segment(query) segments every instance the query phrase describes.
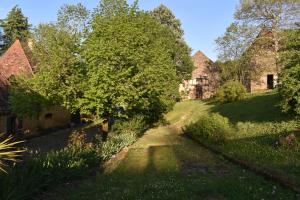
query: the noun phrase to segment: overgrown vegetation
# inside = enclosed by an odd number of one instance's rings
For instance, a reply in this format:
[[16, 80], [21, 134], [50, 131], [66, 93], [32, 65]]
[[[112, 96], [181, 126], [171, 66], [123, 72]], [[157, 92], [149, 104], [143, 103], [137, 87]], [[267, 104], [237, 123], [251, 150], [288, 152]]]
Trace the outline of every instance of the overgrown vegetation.
[[228, 119], [228, 118], [222, 116], [218, 114], [213, 114], [209, 115], [204, 115], [200, 117], [197, 121], [191, 124], [190, 124], [184, 128], [184, 132], [192, 137], [197, 140], [205, 140], [214, 143], [223, 143], [232, 135], [233, 131], [232, 127]]
[[19, 160], [18, 159], [24, 151], [23, 149], [19, 149], [18, 150], [17, 145], [23, 142], [21, 141], [14, 141], [12, 136], [6, 137], [5, 139], [3, 134], [0, 134], [0, 139], [4, 141], [0, 141], [0, 173], [4, 172], [7, 173], [5, 168], [6, 168], [8, 164], [15, 163]]
[[[211, 145], [226, 154], [238, 159], [246, 161], [268, 170], [273, 171], [291, 180], [298, 182], [300, 177], [300, 173], [298, 169], [300, 162], [300, 148], [299, 143], [295, 142], [300, 138], [299, 132], [300, 122], [292, 116], [281, 112], [280, 102], [281, 98], [277, 92], [257, 94], [248, 95], [247, 98], [241, 101], [224, 104], [220, 104], [215, 102], [199, 102], [198, 108], [194, 108], [195, 113], [198, 109], [202, 116], [208, 113], [217, 113], [224, 117], [228, 118], [234, 129], [234, 133], [229, 135], [228, 139], [222, 145], [211, 143], [204, 138], [197, 137], [202, 142]], [[188, 108], [189, 104], [186, 105]]]
[[246, 90], [244, 86], [238, 81], [228, 81], [218, 89], [217, 94], [217, 98], [220, 102], [227, 103], [241, 100], [245, 98], [246, 94]]
[[7, 200], [21, 200], [32, 199], [33, 196], [41, 194], [44, 191], [56, 185], [64, 183], [69, 181], [81, 179], [89, 176], [101, 167], [101, 163], [109, 159], [123, 148], [135, 142], [142, 133], [147, 128], [142, 120], [137, 118], [131, 120], [120, 122], [119, 123], [123, 124], [122, 129], [116, 128], [116, 131], [110, 133], [107, 142], [103, 143], [100, 135], [96, 135], [93, 142], [87, 142], [84, 130], [76, 131], [70, 135], [68, 146], [61, 150], [49, 152], [49, 153], [41, 155], [34, 155], [22, 162], [7, 168], [7, 173], [0, 173], [0, 184], [1, 188], [0, 193], [0, 199]]
[[279, 82], [280, 82], [279, 91], [283, 99], [282, 103], [282, 107], [284, 111], [289, 112], [300, 115], [300, 23], [296, 23], [296, 30], [286, 30], [283, 34], [285, 41], [285, 45], [281, 52], [281, 61], [284, 67], [283, 71], [281, 72]]

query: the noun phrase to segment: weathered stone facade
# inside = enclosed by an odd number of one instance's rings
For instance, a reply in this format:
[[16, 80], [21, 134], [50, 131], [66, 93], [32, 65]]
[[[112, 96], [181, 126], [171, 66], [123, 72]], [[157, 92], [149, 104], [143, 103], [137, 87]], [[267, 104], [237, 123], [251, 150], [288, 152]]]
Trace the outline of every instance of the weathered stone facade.
[[262, 29], [257, 37], [248, 50], [251, 56], [250, 63], [255, 73], [251, 74], [246, 84], [249, 92], [257, 92], [275, 88], [277, 83], [278, 75], [279, 71], [276, 67], [276, 57], [274, 49], [273, 44], [272, 38], [273, 36], [272, 32], [266, 29]]
[[18, 132], [26, 133], [26, 135], [30, 135], [37, 134], [41, 130], [49, 129], [57, 127], [65, 126], [70, 124], [71, 119], [71, 115], [69, 111], [64, 108], [60, 107], [53, 107], [50, 109], [44, 110], [37, 118], [32, 118], [18, 119], [14, 113], [11, 113], [8, 104], [9, 89], [10, 85], [9, 79], [13, 76], [21, 75], [29, 76], [33, 76], [33, 71], [30, 62], [29, 62], [21, 44], [19, 40], [16, 40], [12, 46], [0, 57], [0, 133], [6, 132], [10, 134]]
[[218, 72], [219, 74], [218, 68], [212, 60], [211, 60], [205, 55], [200, 51], [199, 51], [195, 53], [195, 54], [192, 58], [194, 65], [195, 68], [193, 72], [192, 71], [192, 76], [190, 80], [184, 80], [182, 84], [180, 84], [179, 91], [181, 94], [183, 98], [192, 99], [206, 99], [211, 97], [215, 95], [216, 91], [219, 86], [219, 77]]

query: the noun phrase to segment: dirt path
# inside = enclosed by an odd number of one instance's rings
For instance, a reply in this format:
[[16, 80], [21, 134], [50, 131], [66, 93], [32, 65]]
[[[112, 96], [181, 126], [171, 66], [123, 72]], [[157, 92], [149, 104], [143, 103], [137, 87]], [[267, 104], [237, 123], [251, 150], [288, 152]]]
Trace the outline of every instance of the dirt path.
[[262, 178], [229, 163], [190, 140], [184, 137], [180, 133], [180, 129], [182, 122], [188, 118], [184, 115], [170, 125], [149, 130], [139, 141], [119, 154], [106, 168], [105, 173], [95, 178], [85, 182], [75, 188], [64, 188], [57, 191], [52, 199], [81, 199], [79, 200], [110, 199], [197, 199], [217, 200], [228, 199], [291, 199], [295, 198], [294, 194], [290, 191], [286, 190], [275, 184], [266, 181]]

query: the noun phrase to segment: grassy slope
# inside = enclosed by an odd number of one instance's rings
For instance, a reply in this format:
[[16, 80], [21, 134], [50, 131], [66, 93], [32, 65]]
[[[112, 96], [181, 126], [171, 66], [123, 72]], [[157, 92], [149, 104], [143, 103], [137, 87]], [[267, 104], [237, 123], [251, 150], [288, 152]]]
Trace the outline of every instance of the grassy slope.
[[198, 101], [191, 101], [181, 103], [176, 105], [173, 112], [170, 112], [166, 117], [171, 123], [171, 125], [150, 130], [135, 144], [130, 148], [127, 154], [114, 171], [108, 170], [107, 173], [85, 183], [78, 188], [65, 189], [59, 190], [51, 199], [76, 199], [80, 200], [91, 199], [181, 199], [289, 199], [295, 199], [294, 194], [289, 191], [282, 188], [238, 167], [234, 166], [211, 153], [189, 140], [179, 135], [180, 126], [194, 120], [200, 115], [209, 111], [214, 106]]
[[276, 141], [278, 141], [279, 137], [291, 133], [295, 133], [299, 135], [299, 122], [298, 122], [290, 116], [283, 114], [278, 106], [280, 100], [277, 93], [268, 93], [253, 95], [249, 96], [247, 100], [239, 102], [222, 105], [213, 105], [210, 110], [212, 112], [217, 112], [224, 116], [228, 117], [232, 123], [236, 124], [237, 131], [236, 135], [232, 136], [230, 141], [223, 146], [219, 146], [220, 149], [237, 157], [248, 160], [261, 166], [278, 171], [292, 179], [300, 181], [300, 149], [298, 144], [297, 147], [290, 149], [276, 147]]

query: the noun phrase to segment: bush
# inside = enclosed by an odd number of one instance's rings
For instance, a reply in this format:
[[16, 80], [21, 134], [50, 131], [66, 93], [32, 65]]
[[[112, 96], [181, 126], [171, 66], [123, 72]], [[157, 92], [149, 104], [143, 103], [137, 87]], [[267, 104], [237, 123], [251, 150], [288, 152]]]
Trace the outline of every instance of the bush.
[[244, 99], [246, 95], [246, 90], [245, 88], [240, 82], [236, 81], [229, 81], [224, 84], [224, 85], [220, 87], [217, 93], [217, 99], [222, 102], [225, 103], [232, 102]]
[[205, 140], [209, 142], [216, 143], [221, 143], [225, 142], [228, 137], [232, 134], [233, 130], [233, 129], [228, 119], [228, 118], [222, 116], [218, 114], [213, 114], [209, 115], [204, 115], [199, 118], [196, 122], [189, 125], [184, 128], [184, 132], [192, 137], [197, 140]]
[[45, 155], [40, 155], [35, 158], [28, 158], [25, 162], [15, 165], [7, 170], [8, 174], [0, 174], [0, 199], [5, 200], [19, 200], [32, 199], [33, 196], [38, 194], [42, 191], [52, 186], [76, 179], [82, 178], [88, 176], [90, 173], [92, 168], [97, 166], [101, 159], [93, 148], [86, 148], [82, 149], [73, 147], [69, 149], [69, 147], [62, 150], [49, 153]]
[[123, 121], [117, 121], [113, 126], [113, 132], [119, 134], [123, 133], [124, 134], [133, 134], [137, 136], [138, 137], [142, 136], [143, 132], [148, 128], [147, 122], [146, 124], [144, 117], [140, 115], [138, 115], [133, 117], [129, 120]]
[[280, 76], [280, 82], [279, 91], [282, 97], [282, 104], [283, 111], [288, 112], [294, 113], [298, 115], [300, 115], [300, 64], [297, 65], [290, 68], [284, 69]]
[[61, 150], [48, 153], [44, 155], [38, 155], [34, 158], [28, 158], [25, 162], [17, 164], [7, 170], [8, 174], [0, 173], [0, 200], [21, 200], [32, 199], [32, 197], [52, 186], [73, 180], [80, 179], [89, 175], [93, 169], [99, 165], [101, 161], [105, 161], [109, 159], [123, 148], [130, 145], [136, 141], [148, 127], [141, 116], [137, 116], [127, 121], [118, 121], [114, 126], [114, 131], [110, 133], [107, 142], [102, 143], [101, 138], [96, 138], [93, 144], [87, 142], [85, 131], [75, 131], [70, 135], [67, 147]]

